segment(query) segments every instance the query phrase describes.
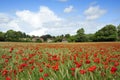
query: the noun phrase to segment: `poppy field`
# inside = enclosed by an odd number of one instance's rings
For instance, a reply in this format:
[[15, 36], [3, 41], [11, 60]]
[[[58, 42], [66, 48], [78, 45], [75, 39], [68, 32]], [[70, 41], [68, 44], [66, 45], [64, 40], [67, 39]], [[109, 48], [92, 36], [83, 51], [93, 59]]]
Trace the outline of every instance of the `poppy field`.
[[36, 43], [21, 43], [1, 42], [0, 45], [0, 80], [120, 80], [120, 43], [118, 42], [104, 42], [98, 43], [100, 42], [94, 43], [40, 43], [42, 44]]

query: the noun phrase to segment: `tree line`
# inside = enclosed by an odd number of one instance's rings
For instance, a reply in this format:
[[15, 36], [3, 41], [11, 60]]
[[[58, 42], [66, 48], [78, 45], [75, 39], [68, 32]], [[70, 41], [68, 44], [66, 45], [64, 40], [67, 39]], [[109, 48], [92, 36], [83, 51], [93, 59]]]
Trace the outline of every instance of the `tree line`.
[[[85, 34], [85, 32], [83, 28], [81, 28], [78, 30], [77, 31], [75, 35], [66, 34], [64, 35], [56, 36], [52, 36], [48, 34], [47, 35], [37, 36], [32, 35], [34, 36], [27, 35], [26, 33], [19, 31], [9, 30], [6, 32], [2, 32], [1, 30], [0, 35], [0, 41], [4, 41], [19, 42], [30, 42], [34, 41], [31, 39], [37, 38], [35, 42], [47, 42], [48, 39], [51, 39], [51, 42], [62, 42], [64, 39], [64, 41], [66, 40], [68, 42], [95, 42], [110, 41], [120, 41], [120, 25], [117, 26], [111, 24], [107, 25], [102, 28], [93, 34]], [[41, 40], [42, 38], [43, 40], [43, 41]]]
[[6, 32], [0, 32], [0, 41], [7, 41], [16, 42], [20, 42], [21, 40], [21, 42], [25, 41], [29, 41], [31, 38], [31, 36], [26, 34], [27, 33], [24, 33], [20, 31], [9, 30]]

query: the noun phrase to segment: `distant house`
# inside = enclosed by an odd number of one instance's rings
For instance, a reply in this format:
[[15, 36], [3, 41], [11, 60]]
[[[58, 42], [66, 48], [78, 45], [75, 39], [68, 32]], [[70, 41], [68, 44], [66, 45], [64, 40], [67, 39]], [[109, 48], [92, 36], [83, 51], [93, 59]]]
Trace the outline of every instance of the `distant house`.
[[62, 41], [63, 43], [67, 43], [68, 42], [66, 38], [63, 38]]
[[49, 38], [47, 40], [48, 44], [49, 43], [53, 42], [53, 39]]
[[39, 40], [43, 42], [44, 41], [43, 38], [35, 37], [31, 40], [34, 42], [39, 41]]
[[20, 38], [20, 40], [22, 40], [26, 41], [28, 39], [26, 38]]
[[31, 41], [31, 38], [19, 38], [20, 41]]

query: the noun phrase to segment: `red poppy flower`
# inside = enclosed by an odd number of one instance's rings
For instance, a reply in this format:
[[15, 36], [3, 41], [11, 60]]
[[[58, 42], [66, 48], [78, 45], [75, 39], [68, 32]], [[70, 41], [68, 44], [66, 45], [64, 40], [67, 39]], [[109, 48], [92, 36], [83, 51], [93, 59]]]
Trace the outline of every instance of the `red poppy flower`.
[[19, 65], [21, 66], [17, 67], [21, 70], [25, 67], [29, 66], [25, 63], [23, 63]]
[[10, 77], [6, 77], [6, 80], [11, 80], [11, 78]]
[[8, 72], [9, 71], [5, 69], [5, 70], [2, 71], [2, 75], [4, 76], [5, 74], [6, 76]]
[[115, 61], [114, 66], [118, 66], [119, 64], [120, 63], [116, 62]]
[[27, 58], [22, 58], [23, 61], [27, 61], [29, 59]]
[[72, 68], [69, 70], [74, 71], [75, 71], [75, 68]]
[[44, 78], [39, 78], [39, 80], [44, 80]]
[[88, 71], [92, 72], [96, 70], [96, 66], [92, 66], [88, 68]]
[[39, 71], [39, 72], [43, 72], [43, 71], [42, 67]]
[[90, 60], [86, 60], [86, 64], [89, 64], [90, 62]]
[[59, 69], [58, 65], [54, 65], [56, 66], [52, 66], [52, 69], [56, 71], [60, 70]]
[[46, 73], [45, 72], [44, 77], [47, 77], [50, 76]]
[[9, 52], [11, 53], [13, 50], [13, 48], [10, 48]]
[[99, 58], [95, 58], [97, 59], [94, 59], [95, 64], [96, 63], [100, 63], [100, 59]]
[[112, 67], [110, 71], [112, 71], [110, 72], [114, 74], [117, 70], [117, 68], [116, 67]]
[[87, 72], [84, 70], [80, 70], [80, 74], [85, 74]]
[[6, 63], [10, 60], [7, 59], [5, 59], [5, 63]]
[[33, 64], [34, 62], [33, 58], [32, 60], [29, 61], [29, 64]]
[[6, 55], [2, 55], [2, 58], [6, 58]]
[[75, 65], [77, 66], [75, 67], [79, 68], [83, 65], [80, 63], [79, 63]]
[[31, 69], [33, 70], [35, 67], [36, 66], [32, 66]]

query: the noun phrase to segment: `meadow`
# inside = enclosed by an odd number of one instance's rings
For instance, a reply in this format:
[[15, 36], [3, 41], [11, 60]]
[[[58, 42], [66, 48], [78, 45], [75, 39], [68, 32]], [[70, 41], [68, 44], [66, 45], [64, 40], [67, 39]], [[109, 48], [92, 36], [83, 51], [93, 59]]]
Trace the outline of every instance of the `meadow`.
[[0, 45], [0, 80], [120, 80], [120, 43], [118, 42], [107, 42], [87, 43], [19, 43], [5, 42], [1, 42]]

